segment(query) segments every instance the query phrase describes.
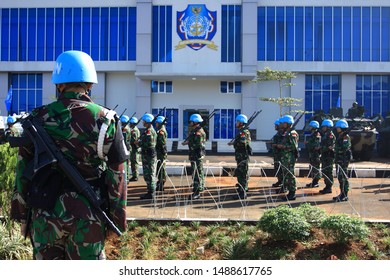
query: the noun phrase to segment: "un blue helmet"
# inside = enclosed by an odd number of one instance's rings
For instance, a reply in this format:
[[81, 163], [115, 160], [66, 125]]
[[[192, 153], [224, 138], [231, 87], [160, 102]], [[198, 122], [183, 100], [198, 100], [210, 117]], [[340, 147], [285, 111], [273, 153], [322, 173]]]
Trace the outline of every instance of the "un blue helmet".
[[97, 75], [94, 63], [91, 57], [86, 53], [79, 51], [70, 50], [72, 51], [66, 51], [59, 55], [56, 60], [54, 69], [52, 73], [52, 80], [53, 84], [58, 84], [74, 82], [82, 82], [98, 84]]
[[132, 124], [134, 124], [138, 123], [138, 119], [136, 117], [132, 117], [129, 122]]
[[324, 119], [326, 120], [323, 120], [321, 125], [322, 127], [325, 126], [330, 127], [330, 128], [334, 126], [333, 121], [328, 119]]
[[198, 114], [192, 114], [190, 117], [190, 121], [193, 122], [198, 123], [203, 122], [203, 121], [202, 117]]
[[164, 122], [165, 118], [164, 116], [158, 116], [156, 120], [156, 122], [161, 124], [162, 123]]
[[120, 121], [125, 124], [126, 123], [130, 122], [129, 121], [129, 117], [127, 115], [123, 115], [120, 117]]
[[316, 121], [310, 121], [309, 126], [310, 126], [317, 129], [319, 128], [319, 123]]
[[337, 121], [335, 126], [340, 128], [345, 129], [349, 127], [348, 122], [346, 120], [342, 119], [341, 119]]
[[7, 123], [8, 123], [12, 124], [16, 122], [16, 121], [15, 117], [11, 116], [8, 116], [7, 119]]
[[243, 114], [239, 114], [236, 118], [236, 121], [239, 122], [246, 124], [248, 121], [248, 120], [247, 116]]
[[151, 123], [153, 121], [154, 117], [152, 114], [147, 113], [142, 116], [142, 120], [148, 123]]
[[280, 119], [276, 119], [274, 123], [274, 125], [279, 125], [280, 123]]
[[294, 124], [294, 118], [290, 115], [284, 115], [280, 120], [281, 123], [287, 123], [291, 125], [292, 124]]

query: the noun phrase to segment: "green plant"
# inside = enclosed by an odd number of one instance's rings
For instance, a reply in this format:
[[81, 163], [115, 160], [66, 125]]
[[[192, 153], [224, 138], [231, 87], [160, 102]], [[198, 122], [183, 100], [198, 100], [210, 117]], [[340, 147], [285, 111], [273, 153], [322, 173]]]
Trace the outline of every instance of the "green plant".
[[133, 220], [127, 223], [127, 229], [130, 230], [134, 230], [137, 226], [138, 228], [139, 224], [136, 220]]
[[249, 240], [248, 238], [237, 238], [239, 239], [235, 239], [230, 242], [226, 243], [224, 247], [222, 249], [222, 255], [225, 260], [232, 260], [249, 259], [250, 257], [250, 250], [248, 250], [248, 246]]
[[258, 225], [260, 229], [270, 234], [274, 238], [280, 240], [301, 240], [309, 236], [310, 234], [311, 225], [307, 222], [302, 213], [291, 208], [286, 205], [283, 205], [278, 207], [265, 211], [264, 215], [259, 219]]
[[9, 143], [4, 144], [0, 145], [0, 159], [1, 157], [0, 166], [0, 216], [7, 216], [10, 211], [10, 202], [12, 198], [15, 181], [15, 173], [17, 161], [17, 154], [18, 150], [14, 148], [10, 148]]
[[127, 260], [132, 259], [133, 251], [132, 249], [126, 246], [119, 248], [118, 256], [117, 259], [120, 260]]
[[299, 212], [305, 217], [306, 221], [314, 225], [318, 226], [323, 220], [326, 216], [326, 212], [322, 209], [318, 207], [310, 205], [309, 203], [304, 203], [295, 209]]
[[161, 233], [161, 236], [168, 236], [171, 230], [170, 226], [169, 225], [165, 225], [159, 228], [159, 232]]
[[344, 214], [338, 214], [336, 215], [331, 215], [327, 217], [322, 221], [321, 226], [327, 236], [331, 236], [338, 243], [347, 243], [352, 240], [362, 240], [368, 236], [369, 230], [367, 226], [362, 219], [348, 216]]
[[198, 230], [201, 224], [200, 221], [192, 221], [191, 223], [191, 227], [196, 230]]
[[2, 223], [0, 223], [0, 260], [10, 260], [17, 259], [15, 260], [32, 259], [32, 250], [31, 245], [28, 240], [25, 240], [23, 236], [20, 235], [20, 228], [17, 224], [10, 230]]
[[159, 226], [159, 225], [160, 224], [155, 221], [151, 221], [150, 223], [149, 221], [148, 227], [151, 231], [155, 231], [158, 230]]

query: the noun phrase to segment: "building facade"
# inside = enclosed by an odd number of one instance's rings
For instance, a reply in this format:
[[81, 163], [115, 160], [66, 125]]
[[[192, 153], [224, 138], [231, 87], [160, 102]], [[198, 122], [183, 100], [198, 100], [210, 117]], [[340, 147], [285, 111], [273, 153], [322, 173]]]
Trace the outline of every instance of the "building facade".
[[[226, 142], [235, 136], [235, 117], [241, 113], [249, 115], [258, 110], [263, 111], [251, 125], [257, 140], [269, 139], [274, 133], [273, 122], [279, 115], [279, 106], [270, 102], [260, 101], [260, 97], [279, 97], [279, 86], [277, 82], [252, 83], [257, 71], [266, 68], [295, 72], [298, 76], [291, 81], [294, 85], [283, 89], [282, 96], [302, 99], [299, 109], [308, 111], [323, 110], [326, 114], [339, 103], [345, 113], [355, 100], [366, 108], [366, 116], [385, 115], [390, 109], [389, 91], [390, 41], [390, 4], [388, 0], [366, 1], [362, 0], [326, 1], [253, 0], [197, 1], [148, 0], [77, 1], [71, 0], [61, 3], [45, 0], [5, 0], [0, 2], [0, 115], [25, 112], [55, 99], [55, 89], [51, 82], [51, 73], [56, 57], [65, 50], [83, 50], [95, 60], [99, 83], [93, 87], [92, 98], [96, 102], [130, 115], [134, 113], [139, 117], [146, 112], [157, 113], [161, 111], [168, 117], [167, 126], [170, 140], [179, 141], [187, 137], [189, 116], [196, 111], [205, 116], [216, 111], [207, 128], [209, 142]], [[11, 110], [7, 112], [4, 101], [11, 86], [13, 94]], [[297, 128], [304, 126], [302, 121]]]

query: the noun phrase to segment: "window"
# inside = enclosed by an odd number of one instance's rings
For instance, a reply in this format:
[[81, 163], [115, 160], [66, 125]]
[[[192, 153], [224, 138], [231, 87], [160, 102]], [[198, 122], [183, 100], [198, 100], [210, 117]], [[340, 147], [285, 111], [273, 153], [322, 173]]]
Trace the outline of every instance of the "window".
[[11, 111], [7, 113], [11, 114], [15, 113], [18, 114], [22, 112], [31, 112], [33, 109], [42, 105], [42, 74], [27, 73], [29, 74], [11, 74], [12, 88], [12, 100]]
[[[327, 114], [331, 108], [336, 108], [338, 105], [339, 98], [341, 98], [340, 91], [340, 75], [305, 75], [305, 110], [314, 112], [320, 110]], [[313, 114], [306, 114], [305, 117], [307, 121]]]
[[172, 93], [173, 89], [172, 88], [172, 81], [151, 81], [151, 89], [152, 93], [157, 93], [155, 94], [162, 93]]
[[172, 108], [163, 110], [162, 108], [154, 108], [152, 109], [152, 113], [155, 117], [159, 112], [161, 116], [165, 116], [167, 119], [165, 126], [166, 124], [166, 129], [168, 134], [168, 138], [173, 139], [177, 139], [178, 137], [178, 126], [179, 128], [178, 121], [178, 109]]
[[236, 93], [241, 93], [241, 82], [231, 82], [223, 81], [221, 82], [220, 83], [220, 92], [223, 93], [231, 94]]
[[214, 117], [213, 116], [214, 122], [214, 139], [232, 139], [238, 132], [238, 130], [235, 125], [235, 120], [237, 116], [241, 113], [241, 109], [216, 109]]
[[172, 62], [172, 6], [153, 6], [152, 19], [152, 35], [152, 62]]
[[222, 42], [221, 47], [221, 62], [241, 62], [241, 5], [222, 5], [222, 19], [221, 38]]
[[356, 100], [360, 105], [364, 106], [365, 112], [365, 117], [370, 117], [375, 115], [380, 114], [385, 117], [390, 108], [389, 103], [390, 102], [389, 93], [390, 88], [389, 86], [390, 76], [386, 75], [357, 75], [356, 80]]

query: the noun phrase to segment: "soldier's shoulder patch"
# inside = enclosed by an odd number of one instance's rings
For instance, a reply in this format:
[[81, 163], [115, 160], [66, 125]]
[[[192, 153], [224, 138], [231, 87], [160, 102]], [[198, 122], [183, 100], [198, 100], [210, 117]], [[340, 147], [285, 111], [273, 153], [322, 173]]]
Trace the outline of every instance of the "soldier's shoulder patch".
[[147, 135], [151, 135], [151, 131], [148, 129], [146, 132]]
[[329, 138], [332, 139], [335, 137], [331, 134], [329, 134]]
[[198, 131], [194, 134], [200, 136], [202, 134]]
[[297, 137], [298, 136], [297, 132], [293, 131], [294, 132], [291, 132], [292, 137]]

